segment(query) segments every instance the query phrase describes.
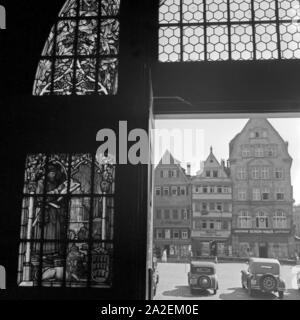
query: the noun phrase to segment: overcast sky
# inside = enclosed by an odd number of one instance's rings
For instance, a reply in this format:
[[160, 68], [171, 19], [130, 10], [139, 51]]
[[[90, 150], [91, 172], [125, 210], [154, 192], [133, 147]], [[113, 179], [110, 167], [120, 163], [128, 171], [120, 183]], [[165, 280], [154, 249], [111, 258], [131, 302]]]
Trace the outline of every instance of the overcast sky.
[[[242, 130], [248, 119], [197, 119], [177, 120], [155, 120], [155, 129], [178, 129], [182, 132], [187, 132], [187, 138], [183, 139], [182, 145], [178, 138], [175, 143], [171, 145], [172, 152], [177, 159], [182, 162], [182, 166], [186, 168], [187, 153], [187, 149], [194, 150], [193, 157], [191, 163], [191, 173], [194, 174], [200, 169], [200, 162], [206, 159], [212, 145], [214, 154], [219, 162], [223, 159], [227, 160], [229, 156], [229, 143], [237, 133]], [[300, 118], [267, 118], [270, 122], [286, 142], [287, 140], [289, 144], [288, 150], [293, 160], [291, 172], [292, 183], [294, 190], [294, 194], [295, 204], [300, 204]], [[155, 163], [157, 163], [165, 150], [161, 144], [159, 149], [156, 144], [155, 153]], [[201, 147], [195, 151], [195, 147], [196, 141], [200, 141]], [[193, 129], [193, 137], [189, 136], [189, 129]], [[199, 140], [195, 139], [198, 134]]]

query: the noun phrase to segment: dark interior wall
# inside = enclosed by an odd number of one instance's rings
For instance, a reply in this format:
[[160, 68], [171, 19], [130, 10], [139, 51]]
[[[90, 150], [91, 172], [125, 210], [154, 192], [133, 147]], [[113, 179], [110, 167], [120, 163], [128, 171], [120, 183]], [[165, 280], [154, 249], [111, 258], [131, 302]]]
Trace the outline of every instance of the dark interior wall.
[[53, 96], [49, 97], [32, 97], [31, 93], [35, 74], [40, 55], [51, 28], [65, 0], [46, 1], [31, 0], [27, 1], [1, 1], [7, 12], [7, 30], [1, 30], [0, 37], [0, 141], [2, 152], [0, 163], [2, 169], [0, 175], [1, 208], [0, 223], [0, 263], [7, 268], [7, 288], [4, 298], [13, 299], [43, 298], [90, 299], [145, 299], [146, 259], [147, 206], [147, 165], [121, 165], [117, 167], [115, 218], [114, 285], [111, 290], [57, 289], [18, 288], [16, 284], [18, 253], [18, 238], [20, 229], [21, 207], [25, 157], [27, 153], [42, 152], [56, 153], [71, 152], [95, 152], [100, 144], [96, 142], [96, 133], [103, 128], [114, 129], [118, 134], [118, 122], [122, 120], [128, 121], [128, 131], [135, 128], [143, 128], [148, 131], [149, 86], [145, 61], [145, 48], [142, 11], [145, 4], [137, 0], [121, 0], [121, 28], [119, 82], [119, 88], [117, 96], [103, 97], [96, 96], [82, 97]]

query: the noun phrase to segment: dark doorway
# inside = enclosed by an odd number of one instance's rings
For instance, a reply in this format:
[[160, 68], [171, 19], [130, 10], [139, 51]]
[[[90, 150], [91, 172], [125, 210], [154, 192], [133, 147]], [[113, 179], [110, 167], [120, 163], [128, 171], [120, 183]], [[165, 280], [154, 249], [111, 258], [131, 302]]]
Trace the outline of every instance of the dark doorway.
[[262, 258], [267, 258], [268, 256], [267, 244], [260, 244], [259, 247], [259, 257]]

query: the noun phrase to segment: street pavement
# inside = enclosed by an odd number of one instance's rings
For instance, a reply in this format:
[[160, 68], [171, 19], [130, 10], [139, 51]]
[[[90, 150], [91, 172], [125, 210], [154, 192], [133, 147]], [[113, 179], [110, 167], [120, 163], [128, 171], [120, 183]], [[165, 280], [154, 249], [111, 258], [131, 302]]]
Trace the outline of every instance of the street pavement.
[[[241, 270], [247, 268], [246, 263], [220, 263], [216, 264], [219, 285], [219, 289], [216, 295], [213, 295], [211, 290], [203, 293], [197, 293], [193, 295], [190, 292], [187, 274], [189, 270], [189, 263], [158, 263], [159, 282], [154, 300], [185, 300], [183, 299], [192, 300], [273, 300], [278, 299], [278, 294], [273, 294], [256, 292], [252, 298], [247, 294], [247, 290], [241, 287]], [[293, 266], [283, 265], [281, 268], [281, 276], [286, 282], [286, 291], [284, 297], [285, 300], [300, 300], [300, 291], [297, 289], [296, 276], [297, 271], [300, 271], [300, 266]]]

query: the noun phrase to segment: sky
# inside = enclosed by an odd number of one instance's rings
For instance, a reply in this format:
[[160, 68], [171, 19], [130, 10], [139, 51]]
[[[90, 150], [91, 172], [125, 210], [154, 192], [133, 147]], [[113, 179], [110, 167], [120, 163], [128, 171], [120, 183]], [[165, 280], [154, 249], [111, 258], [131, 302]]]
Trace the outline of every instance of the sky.
[[[191, 119], [155, 120], [155, 130], [167, 129], [168, 133], [177, 128], [181, 132], [182, 140], [178, 137], [174, 143], [171, 143], [171, 146], [154, 143], [154, 160], [156, 165], [159, 161], [166, 148], [171, 149], [173, 156], [182, 163], [183, 168], [186, 168], [187, 162], [191, 162], [191, 173], [194, 174], [200, 169], [200, 162], [206, 160], [212, 146], [213, 152], [219, 162], [222, 158], [226, 161], [229, 157], [229, 142], [233, 139], [235, 135], [241, 131], [248, 120], [248, 119]], [[291, 177], [294, 194], [295, 204], [300, 204], [300, 118], [268, 118], [269, 121], [285, 141], [289, 143], [288, 149], [289, 153], [293, 160], [291, 171]]]

